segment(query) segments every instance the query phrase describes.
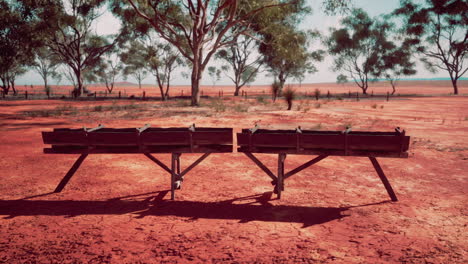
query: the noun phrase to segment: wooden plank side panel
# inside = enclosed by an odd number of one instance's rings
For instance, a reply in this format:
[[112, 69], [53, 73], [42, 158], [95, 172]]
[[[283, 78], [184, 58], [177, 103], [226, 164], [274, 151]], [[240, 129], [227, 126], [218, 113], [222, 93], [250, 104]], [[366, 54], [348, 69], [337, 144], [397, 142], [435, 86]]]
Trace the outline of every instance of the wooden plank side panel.
[[263, 147], [279, 147], [281, 148], [286, 147], [295, 147], [297, 144], [297, 135], [295, 134], [253, 134], [252, 137], [252, 146]]
[[61, 145], [87, 145], [87, 140], [86, 133], [82, 130], [80, 131], [62, 131], [46, 132], [42, 132], [42, 136], [44, 144]]
[[309, 155], [316, 155], [339, 156], [348, 156], [371, 157], [380, 157], [403, 158], [408, 158], [408, 153], [406, 152], [402, 153], [398, 152], [378, 151], [364, 151], [356, 150], [350, 151], [346, 153], [342, 150], [313, 149], [304, 149], [298, 150], [295, 148], [284, 148], [262, 147], [255, 147], [251, 149], [246, 146], [238, 147], [238, 152], [262, 153], [269, 154], [273, 154], [284, 153], [288, 154]]
[[138, 133], [136, 132], [92, 132], [88, 134], [88, 138], [90, 145], [99, 146], [134, 146], [138, 145]]
[[402, 137], [393, 135], [394, 136], [382, 135], [354, 135], [350, 134], [352, 135], [348, 135], [348, 148], [351, 150], [356, 150], [379, 151], [390, 151], [390, 152], [394, 151], [399, 152], [401, 148]]
[[195, 145], [211, 145], [215, 144], [226, 145], [231, 145], [233, 141], [232, 135], [232, 131], [220, 131], [222, 132], [214, 131], [196, 131], [192, 133], [193, 140]]
[[404, 136], [403, 139], [403, 146], [402, 151], [405, 152], [409, 150], [410, 140], [410, 136]]
[[344, 135], [337, 135], [339, 134], [331, 135], [319, 135], [307, 134], [303, 134], [300, 138], [300, 147], [306, 149], [317, 149], [342, 150], [344, 149]]
[[189, 131], [169, 131], [155, 132], [157, 131], [149, 132], [145, 132], [140, 135], [140, 140], [142, 145], [153, 146], [159, 145], [163, 146], [178, 145], [190, 145]]

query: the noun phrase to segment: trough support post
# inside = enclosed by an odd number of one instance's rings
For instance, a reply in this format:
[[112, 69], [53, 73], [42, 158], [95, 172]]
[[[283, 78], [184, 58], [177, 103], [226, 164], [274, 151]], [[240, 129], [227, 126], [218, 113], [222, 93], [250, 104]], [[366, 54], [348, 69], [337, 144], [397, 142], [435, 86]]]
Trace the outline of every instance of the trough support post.
[[89, 154], [81, 154], [79, 158], [78, 158], [70, 169], [65, 176], [61, 181], [54, 191], [56, 193], [57, 193], [61, 192], [66, 185], [75, 173], [80, 166], [84, 160], [88, 155]]
[[376, 158], [374, 157], [369, 157], [377, 173], [385, 187], [392, 201], [398, 201], [398, 200], [388, 180], [378, 162]]
[[281, 199], [281, 191], [285, 190], [284, 189], [284, 163], [286, 158], [286, 154], [285, 153], [282, 153], [278, 154], [278, 171], [277, 178], [278, 178], [276, 186], [277, 195], [278, 199]]
[[178, 168], [180, 171], [180, 154], [178, 153], [172, 153], [171, 166], [171, 200], [175, 200], [176, 179], [177, 175], [178, 175], [177, 172]]

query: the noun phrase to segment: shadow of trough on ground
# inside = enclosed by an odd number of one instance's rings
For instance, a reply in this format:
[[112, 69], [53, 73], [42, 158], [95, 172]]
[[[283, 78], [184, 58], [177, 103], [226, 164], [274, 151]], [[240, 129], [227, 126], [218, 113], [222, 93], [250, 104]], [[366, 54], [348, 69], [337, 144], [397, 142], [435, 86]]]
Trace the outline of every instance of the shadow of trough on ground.
[[168, 191], [159, 192], [115, 198], [103, 201], [82, 201], [66, 200], [62, 201], [50, 200], [0, 200], [0, 215], [4, 215], [6, 219], [21, 216], [50, 215], [61, 215], [71, 217], [81, 215], [116, 215], [132, 213], [138, 218], [149, 216], [170, 216], [187, 217], [193, 219], [238, 219], [242, 223], [253, 221], [303, 223], [303, 228], [347, 217], [342, 213], [353, 207], [358, 207], [382, 204], [386, 202], [346, 207], [312, 207], [281, 205], [273, 205], [269, 203], [272, 193], [267, 193], [217, 202], [178, 201], [162, 200]]

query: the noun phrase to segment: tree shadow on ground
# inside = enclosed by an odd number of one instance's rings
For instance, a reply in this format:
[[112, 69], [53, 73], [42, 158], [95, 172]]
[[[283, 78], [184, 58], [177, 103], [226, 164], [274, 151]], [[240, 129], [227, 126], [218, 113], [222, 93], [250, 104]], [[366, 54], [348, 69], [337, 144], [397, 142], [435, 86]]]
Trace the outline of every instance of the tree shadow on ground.
[[[185, 217], [193, 219], [237, 219], [242, 223], [253, 221], [278, 222], [301, 223], [306, 227], [324, 223], [346, 217], [343, 213], [351, 208], [375, 205], [387, 203], [388, 201], [363, 205], [343, 207], [315, 207], [280, 205], [274, 205], [270, 203], [272, 194], [271, 192], [217, 202], [178, 201], [163, 200], [168, 191], [155, 192], [115, 198], [103, 201], [84, 201], [66, 200], [62, 201], [52, 200], [25, 200], [33, 197], [18, 200], [0, 200], [0, 215], [5, 215], [5, 219], [21, 216], [51, 215], [55, 216], [59, 215], [71, 217], [81, 215], [116, 215], [132, 213], [138, 218], [143, 218], [149, 216], [170, 216]], [[35, 195], [39, 197], [44, 195]]]

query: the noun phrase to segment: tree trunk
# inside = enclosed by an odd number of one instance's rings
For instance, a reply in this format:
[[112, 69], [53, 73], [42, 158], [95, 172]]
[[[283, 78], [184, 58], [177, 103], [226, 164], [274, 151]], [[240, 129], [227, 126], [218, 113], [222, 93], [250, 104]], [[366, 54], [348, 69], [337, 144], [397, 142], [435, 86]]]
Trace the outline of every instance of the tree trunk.
[[286, 77], [285, 77], [283, 72], [280, 72], [280, 74], [278, 76], [279, 83], [280, 85], [277, 96], [281, 96], [282, 94], [283, 89], [286, 79]]
[[392, 91], [391, 95], [394, 95], [396, 91], [396, 86], [394, 81], [390, 81], [392, 87]]
[[10, 80], [12, 91], [13, 89], [13, 95], [17, 95], [17, 91], [15, 87], [15, 81], [14, 80]]
[[288, 109], [286, 110], [291, 110], [292, 106], [292, 101], [287, 101], [288, 105]]
[[234, 96], [239, 96], [239, 92], [241, 88], [241, 85], [240, 87], [237, 83], [235, 86], [235, 89]]
[[162, 81], [161, 80], [159, 73], [159, 72], [157, 69], [155, 73], [156, 80], [156, 84], [159, 88], [160, 89], [161, 99], [162, 101], [166, 101], [166, 96], [164, 90], [164, 82]]
[[191, 106], [199, 106], [200, 104], [200, 82], [203, 70], [202, 71], [200, 63], [197, 64], [196, 61], [193, 65], [192, 73], [191, 78]]
[[368, 85], [366, 84], [364, 84], [361, 88], [363, 92], [363, 95], [367, 95], [367, 93]]
[[458, 92], [457, 79], [452, 78], [452, 83], [454, 90], [454, 94], [457, 95], [458, 95]]
[[77, 80], [77, 84], [76, 91], [74, 91], [74, 97], [78, 97], [82, 95], [84, 92], [83, 87], [83, 83], [81, 75], [81, 71], [77, 70], [75, 73]]
[[1, 78], [3, 85], [1, 87], [3, 91], [4, 94], [7, 95], [8, 95], [8, 93], [10, 89], [10, 84], [8, 79], [6, 78]]

